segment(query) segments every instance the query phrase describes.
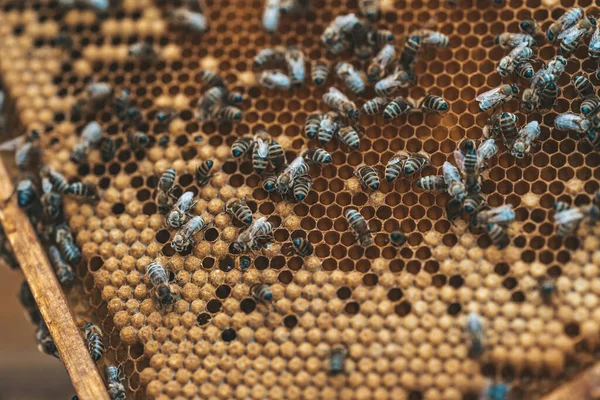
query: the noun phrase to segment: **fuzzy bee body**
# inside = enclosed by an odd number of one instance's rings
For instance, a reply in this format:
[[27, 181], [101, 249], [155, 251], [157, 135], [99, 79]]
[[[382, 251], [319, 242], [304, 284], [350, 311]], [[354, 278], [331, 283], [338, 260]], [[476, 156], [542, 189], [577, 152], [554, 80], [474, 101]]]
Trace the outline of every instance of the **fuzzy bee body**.
[[600, 98], [596, 96], [590, 96], [582, 101], [580, 105], [580, 109], [581, 113], [585, 116], [591, 116], [597, 114], [600, 109]]
[[493, 89], [483, 93], [477, 96], [476, 101], [480, 102], [479, 107], [482, 112], [484, 112], [497, 107], [503, 104], [518, 95], [519, 91], [518, 87], [514, 84], [505, 84], [507, 85], [502, 85]]
[[500, 225], [505, 226], [515, 220], [516, 216], [511, 204], [497, 207], [484, 211], [480, 211], [477, 215], [476, 219], [478, 225], [482, 226], [488, 224], [496, 224]]
[[267, 177], [263, 182], [262, 188], [268, 193], [274, 192], [277, 190], [276, 185], [277, 181], [275, 177]]
[[587, 76], [583, 75], [576, 75], [571, 78], [571, 81], [578, 95], [583, 99], [587, 98], [594, 93], [594, 88], [591, 82]]
[[105, 346], [102, 337], [92, 332], [87, 335], [88, 350], [92, 359], [96, 362], [100, 360], [104, 354], [105, 350]]
[[364, 114], [371, 115], [375, 115], [381, 112], [387, 107], [390, 102], [387, 98], [383, 97], [376, 97], [364, 103], [361, 109]]
[[244, 272], [250, 267], [252, 263], [250, 257], [244, 255], [239, 258], [239, 263], [240, 269]]
[[314, 83], [318, 85], [325, 83], [329, 74], [331, 68], [329, 63], [325, 60], [315, 60], [311, 62], [311, 78]]
[[407, 239], [405, 234], [403, 232], [399, 231], [394, 231], [389, 234], [388, 239], [389, 243], [396, 247], [400, 247], [405, 244]]
[[443, 165], [443, 175], [444, 181], [447, 187], [448, 192], [452, 197], [460, 202], [462, 202], [466, 196], [466, 186], [462, 183], [458, 169], [447, 161]]
[[295, 253], [303, 257], [305, 257], [309, 256], [313, 254], [314, 248], [312, 244], [306, 239], [302, 238], [294, 238], [292, 241], [293, 248]]
[[334, 87], [331, 87], [328, 92], [323, 95], [323, 101], [330, 107], [345, 115], [349, 118], [355, 120], [358, 118], [359, 112], [354, 102], [351, 102], [346, 95]]
[[317, 134], [318, 139], [320, 144], [324, 146], [328, 143], [339, 130], [339, 115], [334, 112], [330, 112], [322, 116]]
[[116, 144], [114, 140], [108, 137], [103, 137], [100, 144], [100, 151], [101, 157], [104, 162], [108, 162], [112, 160], [115, 156], [116, 150]]
[[77, 245], [72, 241], [74, 240], [69, 240], [65, 239], [57, 243], [59, 249], [64, 258], [68, 263], [72, 265], [76, 265], [80, 262], [81, 258], [81, 252]]
[[108, 392], [111, 400], [126, 400], [125, 386], [121, 383], [125, 379], [120, 376], [120, 370], [116, 367], [112, 365], [106, 365], [104, 371]]
[[242, 117], [242, 113], [240, 109], [234, 106], [229, 105], [220, 108], [216, 113], [215, 116], [217, 120], [235, 122], [240, 121]]
[[240, 200], [236, 200], [227, 205], [226, 211], [240, 221], [248, 225], [252, 223], [253, 216], [250, 208], [246, 205], [245, 198]]
[[175, 10], [171, 13], [171, 19], [174, 25], [181, 26], [190, 31], [199, 33], [203, 33], [208, 30], [208, 26], [206, 18], [202, 13], [196, 12], [183, 7]]
[[489, 224], [484, 227], [484, 229], [492, 241], [492, 242], [497, 248], [501, 250], [507, 247], [510, 243], [510, 239], [504, 228], [498, 224]]
[[582, 8], [571, 8], [561, 15], [556, 21], [551, 24], [546, 33], [546, 36], [549, 41], [553, 41], [557, 39], [560, 33], [561, 33], [572, 26], [583, 17], [584, 14]]
[[258, 136], [255, 140], [255, 144], [253, 149], [252, 158], [252, 164], [256, 173], [261, 174], [265, 171], [268, 165], [269, 147], [269, 143]]
[[337, 75], [344, 83], [349, 90], [355, 94], [361, 96], [365, 93], [365, 84], [361, 76], [357, 70], [350, 64], [346, 62], [341, 62], [336, 65], [335, 70]]
[[269, 161], [272, 163], [275, 168], [281, 168], [285, 163], [285, 154], [280, 144], [276, 141], [272, 140], [269, 145], [268, 156]]
[[335, 375], [341, 374], [345, 372], [345, 360], [347, 355], [347, 351], [344, 348], [338, 347], [332, 350], [330, 354], [329, 361], [329, 370], [330, 374]]
[[368, 38], [369, 44], [377, 48], [381, 48], [387, 44], [393, 44], [395, 39], [394, 34], [390, 30], [382, 29], [377, 29], [370, 32]]
[[254, 67], [262, 67], [266, 65], [272, 65], [280, 63], [285, 61], [285, 57], [286, 51], [285, 47], [281, 46], [274, 46], [276, 47], [262, 49], [255, 57], [253, 63]]
[[447, 186], [444, 180], [444, 176], [437, 176], [431, 175], [433, 176], [429, 176], [420, 178], [417, 182], [417, 186], [422, 190], [435, 191], [446, 190]]
[[449, 41], [449, 37], [446, 35], [439, 32], [428, 29], [419, 29], [411, 34], [411, 36], [419, 36], [422, 46], [431, 46], [439, 48], [443, 48], [448, 47]]
[[384, 76], [386, 69], [394, 58], [396, 54], [394, 46], [391, 44], [386, 44], [373, 59], [370, 64], [367, 71], [367, 77], [370, 82], [376, 82]]
[[285, 54], [285, 59], [288, 66], [288, 70], [291, 78], [291, 83], [298, 86], [304, 82], [306, 73], [305, 70], [305, 57], [303, 52], [297, 48], [292, 46], [293, 47], [288, 48]]
[[97, 147], [102, 139], [102, 130], [100, 125], [96, 121], [92, 121], [84, 127], [81, 136], [80, 141], [75, 147], [71, 155], [71, 160], [76, 163], [80, 164], [86, 161], [87, 157], [87, 153], [89, 149]]
[[512, 33], [506, 32], [499, 35], [495, 37], [495, 44], [497, 44], [501, 47], [505, 49], [511, 49], [521, 45], [525, 45], [529, 47], [535, 47], [537, 43], [532, 36], [522, 33]]
[[67, 190], [66, 193], [71, 195], [84, 198], [90, 200], [97, 200], [99, 196], [97, 188], [95, 184], [89, 183], [77, 182], [70, 185]]
[[309, 175], [305, 175], [297, 178], [294, 184], [293, 189], [293, 193], [295, 201], [301, 201], [307, 197], [310, 190], [312, 186], [312, 179]]
[[186, 218], [186, 214], [193, 208], [195, 204], [193, 192], [188, 191], [182, 194], [176, 203], [171, 211], [167, 216], [166, 223], [169, 227], [176, 228], [180, 227], [184, 223]]
[[317, 164], [322, 165], [328, 164], [332, 162], [332, 158], [330, 154], [326, 151], [317, 147], [313, 147], [304, 154], [304, 158]]
[[519, 158], [523, 158], [530, 151], [533, 141], [537, 139], [541, 135], [541, 130], [538, 121], [532, 121], [526, 125], [519, 131], [518, 136], [512, 143], [510, 147], [510, 152], [514, 157]]
[[375, 91], [378, 96], [385, 97], [391, 97], [395, 92], [401, 88], [407, 87], [413, 79], [411, 75], [406, 71], [402, 69], [397, 69], [395, 72], [380, 80], [375, 84]]
[[158, 186], [157, 184], [158, 189], [165, 193], [170, 193], [171, 189], [173, 188], [176, 177], [176, 172], [174, 168], [169, 168], [163, 173], [159, 179]]
[[484, 198], [478, 193], [474, 193], [468, 195], [465, 199], [463, 205], [463, 210], [469, 214], [473, 214], [480, 210], [486, 204]]
[[353, 149], [358, 149], [360, 144], [360, 137], [356, 129], [352, 126], [347, 126], [342, 128], [338, 130], [338, 135], [341, 141], [349, 147]]
[[115, 112], [120, 119], [126, 119], [126, 112], [130, 106], [130, 90], [126, 88], [122, 90], [120, 94], [113, 99], [113, 108]]
[[251, 293], [254, 298], [262, 302], [268, 302], [272, 301], [273, 297], [272, 291], [271, 290], [269, 286], [265, 284], [255, 284], [251, 289]]
[[306, 119], [304, 127], [304, 131], [306, 135], [309, 139], [313, 139], [317, 136], [320, 126], [322, 118], [321, 114], [311, 114]]
[[349, 226], [355, 237], [361, 246], [365, 247], [370, 246], [373, 242], [369, 228], [368, 224], [362, 215], [356, 210], [352, 209], [348, 209], [345, 213], [345, 217], [349, 224]]
[[394, 119], [398, 117], [402, 114], [409, 112], [413, 108], [411, 104], [403, 97], [400, 96], [395, 98], [385, 107], [384, 112], [384, 119], [389, 120]]
[[405, 70], [410, 70], [412, 65], [419, 50], [421, 46], [421, 40], [419, 36], [411, 36], [406, 39], [402, 52], [400, 56], [399, 62]]
[[205, 186], [209, 181], [212, 176], [210, 172], [214, 164], [213, 160], [207, 160], [198, 165], [195, 172], [197, 184], [200, 186]]
[[262, 20], [264, 28], [269, 32], [275, 32], [279, 24], [280, 14], [280, 0], [265, 0], [265, 7], [263, 12], [263, 16]]
[[167, 273], [160, 262], [156, 261], [149, 264], [146, 268], [146, 275], [154, 288], [159, 302], [163, 306], [171, 304], [176, 300], [171, 290]]
[[243, 137], [235, 140], [231, 148], [231, 154], [236, 160], [242, 157], [250, 150], [253, 145], [253, 140], [247, 137]]
[[597, 130], [590, 130], [585, 133], [585, 137], [595, 150], [600, 150], [600, 132]]
[[128, 50], [128, 55], [133, 58], [137, 58], [143, 61], [153, 61], [157, 59], [159, 55], [152, 45], [145, 43], [139, 42], [130, 46]]
[[514, 114], [505, 112], [501, 114], [499, 121], [499, 128], [503, 136], [505, 142], [512, 142], [516, 138], [518, 134], [517, 125], [519, 118]]
[[600, 56], [600, 26], [596, 25], [596, 27], [588, 45], [588, 51], [589, 57], [593, 60], [597, 60]]
[[52, 191], [57, 193], [62, 194], [66, 193], [69, 188], [69, 184], [65, 177], [54, 169], [49, 168], [42, 172], [42, 175], [45, 175], [52, 186]]
[[359, 180], [363, 186], [367, 187], [372, 190], [378, 190], [380, 186], [380, 180], [376, 170], [372, 167], [364, 164], [360, 164], [353, 173]]
[[230, 245], [230, 252], [233, 254], [239, 254], [260, 249], [268, 245], [271, 239], [273, 229], [273, 225], [265, 219], [267, 217], [262, 217], [253, 222], [247, 229], [240, 233], [235, 241]]
[[558, 236], [562, 237], [566, 237], [575, 231], [579, 225], [580, 221], [584, 218], [584, 215], [579, 208], [571, 207], [566, 208], [566, 209], [556, 212], [554, 219], [556, 224], [557, 232]]
[[205, 228], [206, 224], [203, 218], [199, 216], [194, 216], [186, 223], [183, 226], [175, 235], [172, 240], [171, 245], [177, 252], [181, 252], [185, 251], [188, 247], [194, 243], [193, 236]]
[[532, 78], [534, 74], [534, 70], [532, 64], [529, 62], [524, 62], [517, 64], [515, 68], [515, 73], [520, 77], [524, 79], [530, 79]]
[[560, 45], [560, 51], [562, 55], [569, 54], [576, 50], [584, 36], [588, 36], [597, 25], [596, 19], [590, 16], [587, 17], [580, 20], [574, 25], [569, 28], [558, 35], [558, 39], [561, 40]]
[[555, 119], [554, 124], [555, 128], [559, 130], [564, 131], [572, 130], [579, 133], [585, 133], [589, 129], [591, 125], [590, 121], [578, 115], [570, 113], [563, 113], [558, 115]]
[[48, 255], [57, 277], [61, 285], [65, 286], [69, 286], [72, 282], [74, 278], [73, 270], [70, 265], [66, 263], [62, 257], [58, 248], [54, 246], [50, 246], [48, 251]]
[[404, 167], [403, 171], [406, 176], [411, 175], [423, 169], [426, 165], [430, 164], [430, 159], [426, 154], [418, 153], [411, 153], [408, 157], [404, 162]]
[[30, 209], [39, 199], [38, 191], [33, 181], [33, 180], [27, 178], [21, 180], [17, 185], [16, 191], [17, 197], [17, 204], [22, 208], [26, 210]]
[[300, 177], [307, 175], [309, 171], [309, 167], [302, 156], [300, 156], [293, 160], [282, 172], [276, 179], [276, 189], [279, 194], [286, 194], [289, 190], [293, 188], [295, 181]]
[[279, 70], [268, 70], [261, 73], [259, 77], [259, 82], [264, 88], [275, 90], [273, 89], [285, 90], [290, 89], [292, 82], [290, 78], [286, 74]]
[[136, 131], [128, 134], [128, 143], [130, 148], [134, 151], [138, 151], [149, 147], [150, 143], [149, 137], [143, 132]]
[[[511, 50], [509, 54], [502, 58], [498, 64], [497, 71], [501, 76], [506, 77], [516, 69], [518, 65], [527, 62], [532, 58], [533, 54], [533, 50], [526, 45], [523, 44], [518, 46]], [[533, 76], [533, 71], [531, 75], [527, 78], [530, 78]]]

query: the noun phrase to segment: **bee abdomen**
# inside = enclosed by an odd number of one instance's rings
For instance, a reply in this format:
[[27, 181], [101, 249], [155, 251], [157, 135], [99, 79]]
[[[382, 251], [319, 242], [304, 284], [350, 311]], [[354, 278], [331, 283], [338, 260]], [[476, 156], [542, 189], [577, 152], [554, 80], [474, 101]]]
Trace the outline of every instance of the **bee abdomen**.
[[255, 298], [263, 302], [268, 302], [272, 301], [273, 295], [271, 290], [269, 286], [265, 284], [256, 284], [251, 288], [251, 292], [254, 298]]

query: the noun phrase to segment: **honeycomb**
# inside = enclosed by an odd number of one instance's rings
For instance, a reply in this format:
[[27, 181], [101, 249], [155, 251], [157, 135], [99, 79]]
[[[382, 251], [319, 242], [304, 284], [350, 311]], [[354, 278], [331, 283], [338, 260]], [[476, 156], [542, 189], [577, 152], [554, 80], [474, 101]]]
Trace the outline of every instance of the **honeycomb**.
[[[378, 27], [392, 30], [397, 40], [435, 18], [436, 29], [450, 37], [449, 49], [420, 54], [415, 66], [418, 83], [404, 94], [417, 99], [431, 92], [447, 99], [450, 112], [440, 116], [414, 113], [387, 123], [382, 116], [359, 118], [363, 135], [359, 151], [348, 152], [334, 140], [324, 148], [332, 154], [333, 164], [311, 171], [314, 187], [304, 202], [292, 204], [264, 191], [250, 161], [231, 161], [229, 149], [235, 138], [265, 128], [284, 147], [289, 162], [310, 143], [302, 133], [305, 117], [325, 108], [320, 99], [334, 79], [319, 87], [309, 83], [285, 93], [258, 87], [251, 59], [263, 48], [275, 45], [299, 45], [310, 59], [329, 58], [318, 38], [335, 15], [358, 11], [358, 1], [314, 0], [310, 12], [296, 18], [282, 18], [277, 34], [267, 34], [261, 24], [262, 0], [206, 0], [210, 31], [200, 36], [169, 25], [166, 13], [182, 1], [122, 0], [103, 16], [81, 7], [65, 11], [54, 0], [0, 1], [0, 7], [0, 65], [8, 125], [15, 136], [34, 128], [41, 130], [45, 161], [70, 179], [96, 183], [103, 192], [97, 205], [66, 199], [65, 212], [86, 260], [78, 271], [80, 281], [68, 293], [75, 314], [103, 326], [108, 358], [124, 370], [130, 398], [283, 399], [475, 399], [488, 380], [505, 381], [523, 398], [538, 398], [598, 358], [600, 331], [600, 227], [581, 226], [578, 234], [563, 240], [555, 235], [551, 209], [556, 200], [586, 205], [599, 186], [598, 154], [575, 134], [552, 130], [555, 114], [578, 109], [578, 99], [568, 77], [595, 69], [584, 45], [576, 51], [559, 82], [564, 91], [551, 113], [520, 115], [522, 123], [539, 119], [543, 131], [532, 157], [517, 161], [502, 147], [487, 172], [483, 190], [490, 205], [513, 204], [518, 219], [510, 229], [512, 244], [498, 251], [486, 236], [470, 232], [465, 221], [448, 222], [443, 213], [448, 195], [418, 191], [413, 180], [402, 178], [376, 192], [364, 192], [352, 172], [362, 162], [382, 168], [397, 150], [429, 153], [432, 163], [421, 175], [435, 175], [463, 138], [479, 139], [487, 116], [477, 111], [476, 95], [503, 82], [494, 68], [505, 52], [491, 43], [496, 34], [518, 31], [518, 21], [533, 17], [544, 28], [574, 4], [597, 15], [591, 0], [562, 0], [551, 11], [538, 0], [507, 0], [503, 7], [486, 0], [464, 0], [454, 7], [441, 0], [382, 0]], [[150, 133], [154, 145], [142, 153], [128, 150], [125, 126], [108, 105], [94, 117], [119, 145], [114, 161], [102, 163], [98, 150], [91, 151], [86, 164], [75, 165], [69, 156], [86, 121], [70, 111], [87, 83], [108, 82], [116, 92], [128, 87], [145, 117], [139, 130]], [[192, 251], [177, 255], [168, 244], [174, 232], [166, 229], [154, 199], [159, 175], [170, 166], [178, 172], [178, 194], [188, 189], [199, 195], [193, 211], [212, 223]], [[265, 215], [275, 226], [275, 244], [253, 258], [253, 266], [243, 274], [228, 248], [241, 229], [223, 210], [228, 199], [245, 197], [256, 217]], [[217, 70], [233, 90], [244, 92], [244, 118], [237, 124], [195, 121], [193, 110], [202, 88], [199, 72], [206, 68]], [[159, 309], [144, 273], [147, 263], [160, 257], [169, 271], [178, 299], [172, 311]], [[478, 312], [485, 320], [487, 348], [481, 360], [470, 359], [463, 327], [468, 312]], [[342, 214], [347, 207], [358, 208], [374, 232], [374, 244], [365, 249], [357, 245]], [[127, 46], [143, 39], [160, 48], [160, 59], [153, 63], [128, 59]], [[198, 163], [213, 158], [217, 172], [206, 187], [197, 188], [193, 174]], [[339, 345], [347, 349], [346, 374], [329, 376], [329, 353]], [[291, 237], [306, 237], [315, 247], [314, 255], [303, 259], [286, 251]], [[554, 278], [559, 292], [550, 305], [542, 303], [537, 284], [544, 276]], [[267, 283], [273, 291], [273, 305], [256, 303], [249, 290], [256, 283]], [[155, 123], [154, 114], [163, 107], [172, 107], [181, 113], [168, 127]], [[408, 235], [407, 245], [397, 249], [387, 244], [387, 233], [399, 229]], [[549, 61], [558, 48], [544, 43], [537, 51], [540, 61]], [[70, 50], [51, 45], [60, 32], [74, 39]], [[517, 113], [516, 100], [504, 108]], [[351, 60], [364, 71], [368, 64]], [[166, 147], [155, 144], [168, 136]]]

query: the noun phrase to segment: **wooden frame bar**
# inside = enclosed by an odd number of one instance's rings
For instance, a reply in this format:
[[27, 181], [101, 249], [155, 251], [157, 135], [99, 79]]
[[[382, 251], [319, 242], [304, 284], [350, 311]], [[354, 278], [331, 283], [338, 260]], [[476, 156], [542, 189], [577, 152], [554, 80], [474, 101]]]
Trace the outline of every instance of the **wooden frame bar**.
[[89, 355], [86, 344], [80, 334], [79, 329], [51, 265], [26, 214], [18, 207], [15, 196], [9, 199], [14, 190], [14, 186], [1, 159], [0, 160], [0, 192], [2, 196], [0, 203], [6, 205], [0, 209], [0, 220], [39, 308], [41, 314], [54, 340], [66, 369], [80, 400], [110, 400], [103, 380], [98, 369]]
[[580, 373], [573, 379], [568, 382], [561, 385], [549, 394], [542, 398], [542, 400], [590, 400], [599, 398], [597, 397], [592, 397], [592, 393], [595, 396], [600, 396], [600, 363], [595, 364], [595, 365]]

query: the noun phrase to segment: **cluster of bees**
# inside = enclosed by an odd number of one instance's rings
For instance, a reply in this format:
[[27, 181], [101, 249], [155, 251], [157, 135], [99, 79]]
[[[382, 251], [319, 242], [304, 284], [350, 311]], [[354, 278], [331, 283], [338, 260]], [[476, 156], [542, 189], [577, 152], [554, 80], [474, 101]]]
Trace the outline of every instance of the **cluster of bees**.
[[562, 237], [567, 236], [575, 232], [581, 222], [586, 220], [589, 225], [593, 225], [600, 222], [600, 189], [594, 195], [590, 204], [578, 207], [572, 206], [565, 202], [555, 202], [554, 207], [555, 213], [554, 218], [557, 228], [557, 234]]

